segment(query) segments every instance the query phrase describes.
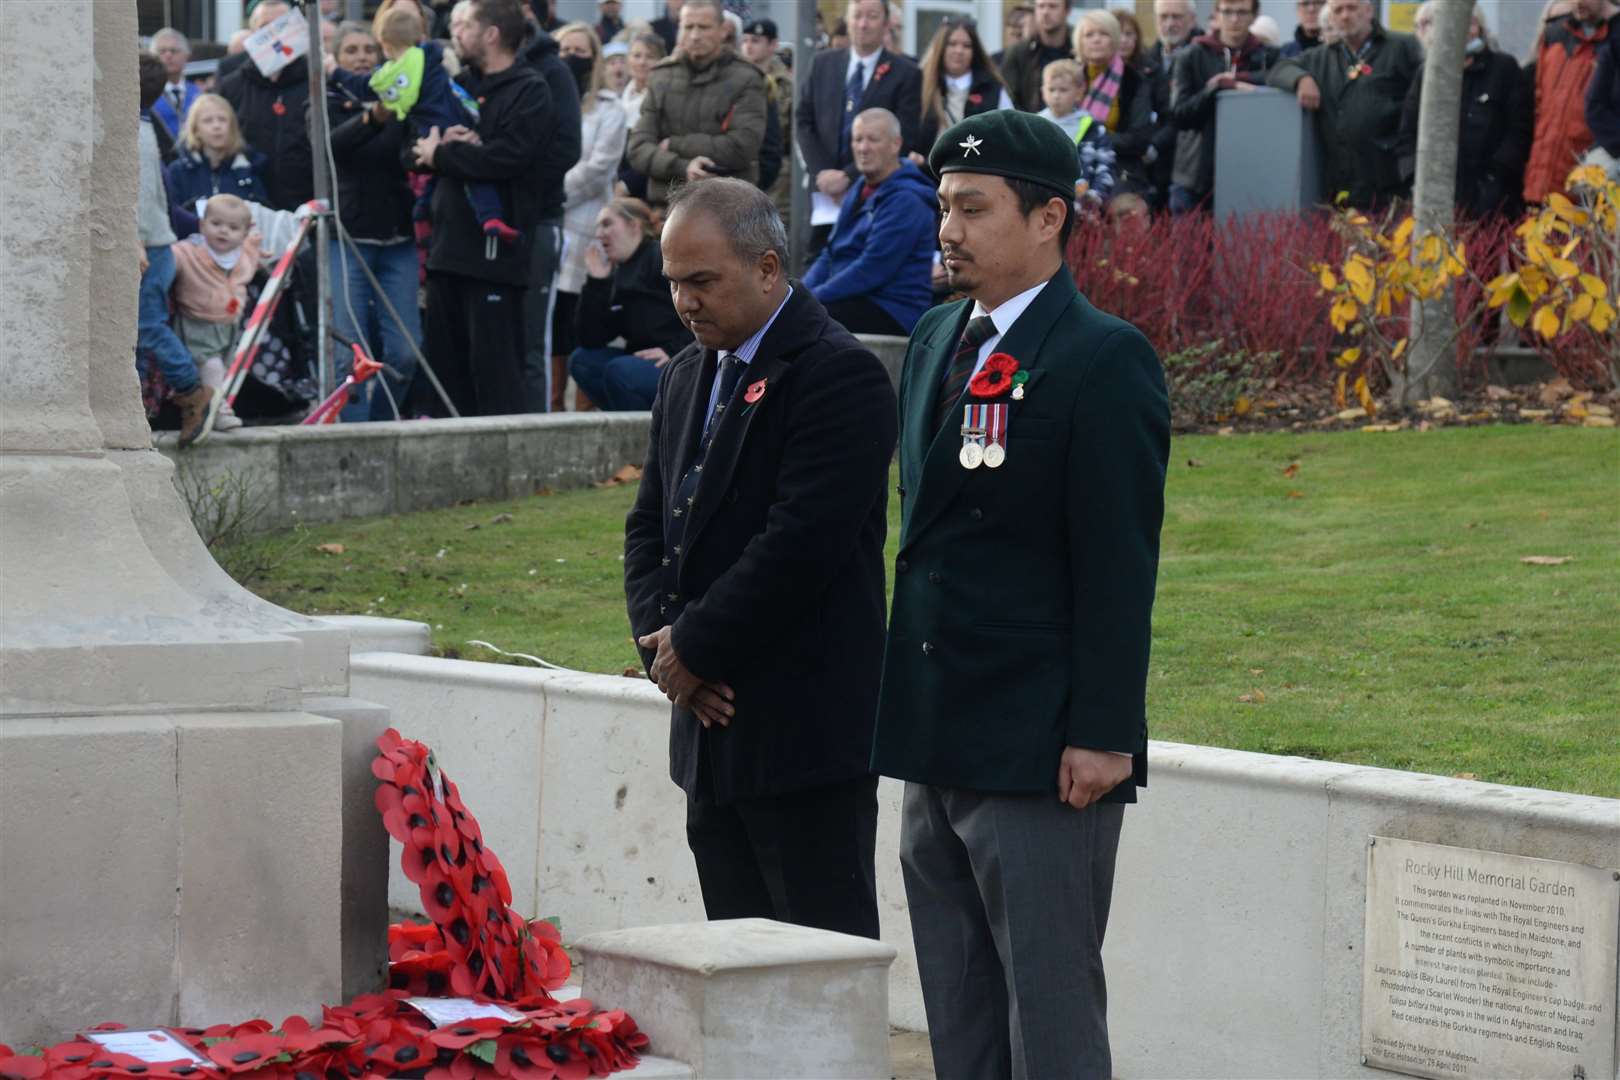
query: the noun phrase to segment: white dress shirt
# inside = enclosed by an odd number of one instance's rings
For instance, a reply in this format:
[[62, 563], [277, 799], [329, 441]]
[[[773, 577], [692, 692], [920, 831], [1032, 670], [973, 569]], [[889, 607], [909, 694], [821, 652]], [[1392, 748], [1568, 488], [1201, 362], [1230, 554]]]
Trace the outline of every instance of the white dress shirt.
[[988, 358], [995, 350], [1000, 340], [1049, 282], [1045, 281], [1008, 299], [992, 311], [987, 311], [981, 302], [975, 302], [972, 318], [989, 315], [997, 331], [981, 345], [976, 365], [972, 374], [977, 374]]
[[863, 91], [870, 84], [874, 68], [881, 52], [881, 48], [865, 57], [859, 57], [851, 47], [849, 58], [849, 62], [846, 68], [845, 81], [846, 88], [851, 77], [857, 68], [861, 68], [861, 86]]

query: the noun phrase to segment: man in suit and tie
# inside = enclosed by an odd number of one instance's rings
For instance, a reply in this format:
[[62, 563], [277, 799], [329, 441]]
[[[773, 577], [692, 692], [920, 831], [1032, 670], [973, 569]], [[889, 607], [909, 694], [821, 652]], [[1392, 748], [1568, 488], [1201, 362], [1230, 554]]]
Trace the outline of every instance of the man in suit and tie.
[[874, 772], [905, 780], [901, 858], [936, 1069], [941, 1079], [1111, 1077], [1101, 953], [1123, 809], [1146, 779], [1145, 689], [1169, 436], [1169, 412], [1161, 366], [1151, 344], [1132, 326], [1095, 310], [1077, 290], [1063, 257], [1071, 226], [1076, 154], [1062, 130], [1039, 117], [1009, 110], [971, 116], [944, 133], [929, 156], [943, 214], [939, 234], [950, 287], [969, 299], [930, 310], [914, 329], [902, 376], [900, 462], [902, 525], [873, 759]]
[[[921, 116], [921, 75], [917, 63], [882, 46], [890, 17], [884, 0], [852, 0], [845, 17], [850, 36], [850, 48], [824, 51], [816, 55], [802, 91], [794, 119], [801, 154], [817, 191], [839, 203], [859, 175], [851, 149], [852, 124], [858, 114], [872, 108], [883, 107], [900, 119], [903, 140], [902, 157], [915, 147]], [[823, 227], [822, 241], [831, 228]]]
[[151, 41], [152, 51], [164, 65], [167, 81], [162, 93], [150, 112], [163, 124], [171, 137], [177, 139], [187, 113], [200, 92], [195, 84], [185, 79], [184, 72], [191, 53], [188, 39], [175, 28], [163, 28], [153, 34]]
[[710, 919], [763, 917], [875, 938], [879, 935], [874, 870], [877, 783], [868, 766], [883, 646], [887, 477], [896, 435], [895, 398], [884, 369], [803, 287], [786, 280], [786, 233], [769, 197], [739, 178], [696, 181], [675, 190], [660, 243], [676, 310], [697, 340], [662, 369], [640, 489], [626, 522], [625, 578], [628, 612], [649, 675], [671, 700], [670, 775], [687, 795], [687, 832]]

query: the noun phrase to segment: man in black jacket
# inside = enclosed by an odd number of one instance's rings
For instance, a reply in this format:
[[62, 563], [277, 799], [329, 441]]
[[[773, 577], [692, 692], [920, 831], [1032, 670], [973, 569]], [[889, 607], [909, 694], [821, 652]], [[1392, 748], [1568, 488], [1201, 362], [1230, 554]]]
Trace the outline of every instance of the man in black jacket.
[[[1002, 75], [1015, 106], [1023, 111], [1038, 112], [1042, 108], [1041, 85], [1045, 67], [1056, 60], [1073, 58], [1068, 19], [1070, 0], [1035, 0], [1030, 31], [1026, 39], [1007, 49], [1002, 67]], [[931, 151], [931, 145], [916, 148], [925, 155]]]
[[874, 863], [877, 786], [867, 767], [882, 654], [887, 477], [896, 435], [895, 397], [881, 363], [785, 275], [786, 236], [769, 197], [739, 178], [716, 178], [677, 189], [663, 233], [664, 268], [678, 312], [698, 340], [663, 368], [640, 489], [626, 523], [625, 578], [629, 617], [650, 676], [672, 701], [671, 777], [688, 795], [687, 828], [709, 919], [763, 917], [877, 938]]
[[[476, 134], [458, 126], [442, 133], [436, 128], [406, 149], [414, 166], [438, 174], [432, 202], [433, 235], [428, 260], [425, 336], [429, 357], [457, 408], [465, 415], [495, 415], [527, 411], [527, 394], [523, 379], [524, 337], [523, 298], [529, 280], [533, 235], [543, 209], [541, 188], [533, 182], [552, 108], [550, 89], [532, 68], [516, 61], [526, 26], [518, 0], [472, 0], [464, 18], [457, 18], [453, 32], [457, 54], [481, 73], [476, 88], [482, 104]], [[495, 182], [502, 188], [503, 219], [521, 229], [520, 241], [510, 244], [483, 234], [462, 186], [469, 181]]]
[[1216, 96], [1223, 91], [1250, 91], [1264, 84], [1267, 70], [1278, 61], [1278, 49], [1263, 42], [1249, 31], [1258, 11], [1258, 0], [1221, 0], [1215, 14], [1214, 31], [1196, 39], [1176, 55], [1173, 67], [1173, 93], [1169, 119], [1178, 133], [1174, 153], [1173, 183], [1169, 191], [1168, 208], [1177, 215], [1200, 206], [1213, 193], [1216, 138]]
[[548, 84], [552, 105], [548, 124], [539, 137], [543, 151], [538, 157], [535, 179], [540, 189], [539, 219], [534, 228], [530, 272], [524, 306], [526, 349], [524, 368], [529, 412], [548, 412], [551, 400], [551, 335], [556, 279], [562, 256], [562, 225], [565, 206], [564, 176], [578, 161], [581, 151], [581, 109], [578, 87], [551, 34], [542, 28], [551, 17], [549, 0], [530, 0], [532, 15], [517, 62], [530, 67]]
[[243, 64], [220, 83], [219, 93], [234, 107], [244, 140], [267, 158], [262, 175], [274, 209], [293, 211], [314, 197], [313, 154], [305, 121], [309, 98], [307, 59], [301, 56], [267, 78], [252, 61]]

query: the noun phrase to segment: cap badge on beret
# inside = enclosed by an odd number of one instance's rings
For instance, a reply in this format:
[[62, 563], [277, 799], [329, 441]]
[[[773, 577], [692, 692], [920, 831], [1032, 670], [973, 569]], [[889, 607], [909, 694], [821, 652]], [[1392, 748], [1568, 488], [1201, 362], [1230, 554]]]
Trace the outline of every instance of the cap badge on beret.
[[981, 154], [980, 147], [984, 140], [973, 135], [969, 134], [965, 140], [957, 144], [963, 151], [964, 158], [973, 154]]

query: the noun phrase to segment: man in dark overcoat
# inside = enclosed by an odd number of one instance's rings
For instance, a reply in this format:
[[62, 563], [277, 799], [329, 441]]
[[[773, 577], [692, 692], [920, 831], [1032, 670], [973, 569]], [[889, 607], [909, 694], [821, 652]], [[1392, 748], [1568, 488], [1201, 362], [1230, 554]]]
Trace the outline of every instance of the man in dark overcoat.
[[941, 1079], [1111, 1077], [1101, 951], [1123, 809], [1146, 779], [1145, 689], [1169, 436], [1169, 414], [1161, 364], [1141, 332], [1089, 305], [1064, 264], [1077, 166], [1073, 146], [1056, 125], [1030, 114], [1002, 111], [969, 117], [940, 136], [928, 163], [940, 182], [942, 256], [951, 286], [969, 299], [930, 310], [913, 331], [901, 382], [900, 478], [902, 522], [873, 761], [875, 772], [905, 780], [901, 859], [936, 1070]]
[[674, 307], [696, 339], [661, 370], [643, 476], [626, 526], [625, 579], [629, 617], [650, 676], [672, 701], [670, 776], [687, 794], [687, 830], [709, 919], [760, 917], [877, 938], [878, 924], [874, 869], [876, 786], [869, 759], [883, 646], [887, 485], [896, 432], [895, 397], [882, 363], [824, 311], [807, 289], [786, 279], [786, 235], [769, 197], [744, 180], [708, 179], [675, 189], [660, 243]]

